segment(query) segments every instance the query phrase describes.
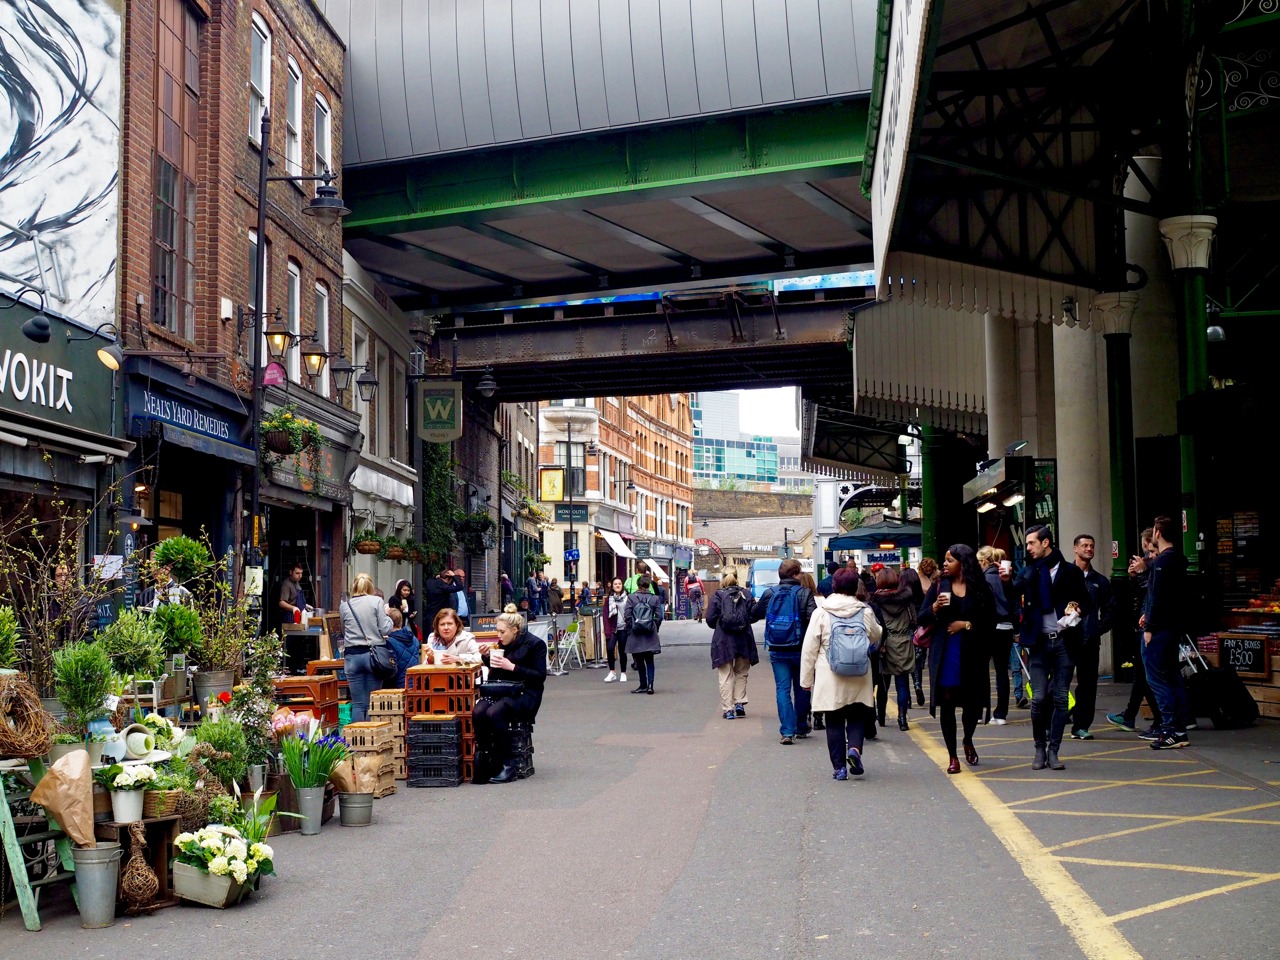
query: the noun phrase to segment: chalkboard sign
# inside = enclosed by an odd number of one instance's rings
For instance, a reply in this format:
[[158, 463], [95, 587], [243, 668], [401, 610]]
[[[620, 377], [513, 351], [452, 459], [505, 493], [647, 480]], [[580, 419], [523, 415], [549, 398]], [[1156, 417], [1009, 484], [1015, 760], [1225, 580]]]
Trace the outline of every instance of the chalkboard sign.
[[1233, 667], [1240, 676], [1270, 679], [1270, 662], [1267, 637], [1242, 634], [1225, 633], [1219, 635], [1220, 665]]
[[494, 631], [496, 628], [496, 618], [498, 614], [485, 614], [481, 615], [473, 615], [469, 618], [470, 630], [474, 633], [481, 631]]

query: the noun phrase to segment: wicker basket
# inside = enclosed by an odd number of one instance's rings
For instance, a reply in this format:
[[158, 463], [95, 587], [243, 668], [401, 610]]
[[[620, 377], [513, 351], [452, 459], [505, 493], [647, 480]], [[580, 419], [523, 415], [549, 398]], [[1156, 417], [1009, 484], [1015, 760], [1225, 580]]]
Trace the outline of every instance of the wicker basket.
[[356, 542], [355, 549], [357, 553], [367, 555], [377, 554], [381, 552], [383, 546], [378, 541], [372, 540], [362, 540]]
[[172, 815], [176, 810], [178, 801], [184, 791], [178, 790], [149, 790], [144, 793], [143, 817], [150, 818]]

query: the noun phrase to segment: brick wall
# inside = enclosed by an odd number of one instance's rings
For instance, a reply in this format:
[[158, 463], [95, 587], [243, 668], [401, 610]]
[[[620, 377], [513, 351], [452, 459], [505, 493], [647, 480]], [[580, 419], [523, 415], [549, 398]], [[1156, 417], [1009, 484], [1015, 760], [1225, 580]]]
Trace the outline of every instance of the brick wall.
[[813, 512], [813, 498], [811, 494], [790, 494], [696, 489], [693, 495], [695, 516], [699, 519], [729, 519], [749, 517], [771, 517], [788, 516], [811, 517]]
[[[488, 511], [498, 524], [496, 533], [500, 531], [500, 465], [499, 434], [495, 426], [495, 408], [493, 402], [487, 402], [476, 396], [465, 397], [463, 437], [454, 443], [454, 456], [459, 463], [455, 471], [457, 479], [466, 485], [458, 489], [458, 504], [465, 509], [469, 507], [468, 495], [471, 488], [478, 490], [475, 509]], [[483, 607], [488, 610], [498, 604], [499, 545], [482, 554], [470, 556], [470, 584], [473, 589], [485, 591]], [[464, 558], [455, 546], [454, 563], [462, 563]], [[485, 503], [486, 495], [493, 498]]]

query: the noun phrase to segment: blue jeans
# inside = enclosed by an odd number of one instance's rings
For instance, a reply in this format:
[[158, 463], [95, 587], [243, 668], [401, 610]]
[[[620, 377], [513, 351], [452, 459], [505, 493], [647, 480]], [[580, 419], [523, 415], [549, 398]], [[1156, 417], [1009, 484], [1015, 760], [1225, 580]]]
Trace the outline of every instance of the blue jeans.
[[1169, 735], [1176, 733], [1179, 726], [1184, 724], [1188, 709], [1186, 692], [1178, 661], [1178, 635], [1172, 630], [1153, 631], [1151, 641], [1143, 646], [1142, 653], [1147, 682], [1160, 714], [1160, 732]]
[[1015, 643], [1011, 648], [1010, 657], [1010, 666], [1013, 702], [1016, 703], [1025, 698], [1025, 690], [1026, 682], [1024, 678], [1019, 646]]
[[787, 656], [770, 653], [770, 661], [775, 680], [777, 709], [780, 723], [779, 731], [781, 736], [795, 736], [799, 733], [809, 733], [807, 720], [810, 710], [811, 692], [800, 687], [800, 655]]
[[381, 689], [381, 684], [372, 670], [368, 649], [357, 652], [356, 648], [348, 647], [345, 652], [345, 673], [348, 680], [352, 713], [352, 722], [362, 722], [367, 720], [371, 694], [374, 690]]
[[[1037, 645], [1031, 649], [1029, 667], [1032, 692], [1031, 716], [1034, 740], [1037, 746], [1046, 745], [1054, 751], [1059, 749], [1068, 717], [1069, 692], [1073, 670], [1073, 665], [1060, 635], [1052, 639], [1042, 635]], [[1052, 688], [1052, 714], [1048, 717], [1050, 688]]]

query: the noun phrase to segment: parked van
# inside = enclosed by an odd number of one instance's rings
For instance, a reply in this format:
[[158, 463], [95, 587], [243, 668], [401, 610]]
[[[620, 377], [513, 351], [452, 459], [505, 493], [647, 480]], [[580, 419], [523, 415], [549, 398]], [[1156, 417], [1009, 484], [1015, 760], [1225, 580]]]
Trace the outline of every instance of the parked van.
[[759, 599], [769, 587], [779, 584], [780, 580], [778, 570], [783, 560], [772, 558], [763, 558], [752, 561], [747, 578], [753, 598]]

